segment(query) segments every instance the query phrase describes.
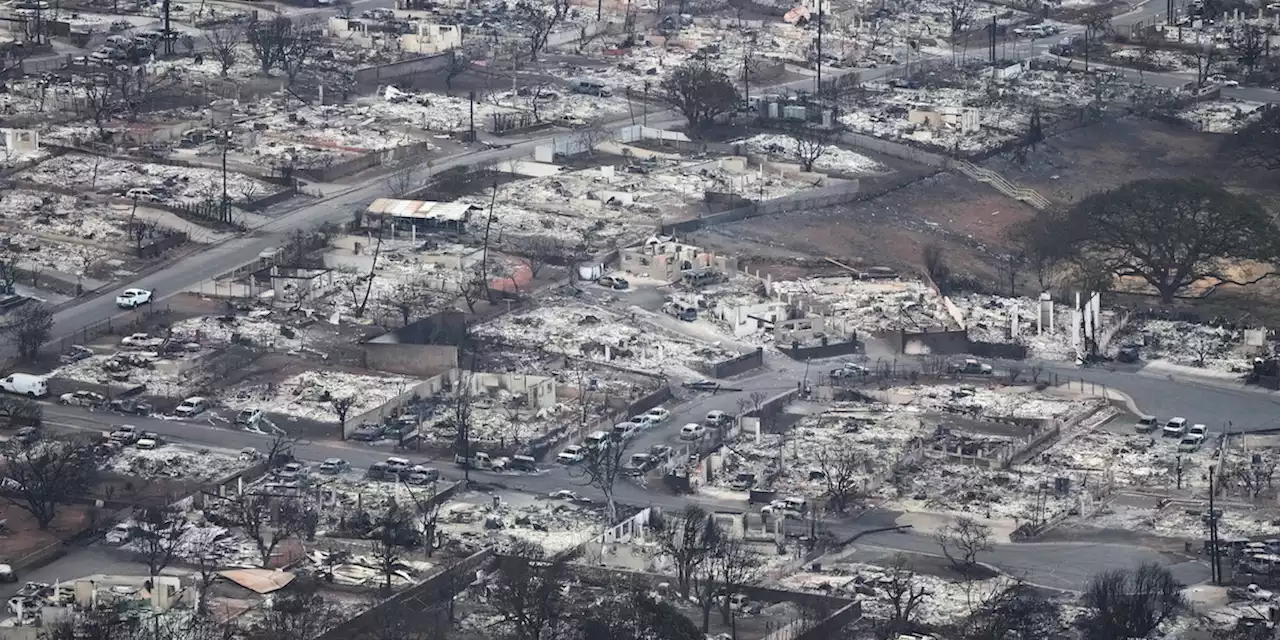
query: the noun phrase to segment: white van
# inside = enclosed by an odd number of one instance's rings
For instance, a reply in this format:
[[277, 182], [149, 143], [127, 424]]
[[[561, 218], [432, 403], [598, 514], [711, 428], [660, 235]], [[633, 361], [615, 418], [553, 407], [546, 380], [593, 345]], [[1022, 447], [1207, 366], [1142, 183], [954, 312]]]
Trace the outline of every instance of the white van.
[[25, 395], [34, 398], [48, 395], [47, 379], [43, 376], [19, 373], [14, 373], [0, 381], [0, 390], [10, 393]]
[[612, 89], [599, 80], [589, 79], [581, 79], [573, 83], [574, 92], [603, 97], [612, 97]]

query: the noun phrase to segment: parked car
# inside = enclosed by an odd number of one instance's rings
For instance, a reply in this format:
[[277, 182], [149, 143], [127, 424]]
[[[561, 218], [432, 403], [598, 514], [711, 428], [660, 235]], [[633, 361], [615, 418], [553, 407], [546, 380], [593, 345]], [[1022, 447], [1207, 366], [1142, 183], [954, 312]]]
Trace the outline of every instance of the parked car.
[[202, 413], [210, 408], [210, 402], [205, 397], [190, 397], [184, 400], [174, 411], [174, 415], [178, 417], [185, 418], [193, 417]]
[[1149, 415], [1141, 415], [1135, 425], [1135, 431], [1138, 433], [1150, 433], [1156, 430], [1159, 425], [1159, 421], [1157, 417]]
[[307, 467], [301, 463], [297, 462], [291, 462], [284, 465], [277, 470], [276, 475], [283, 480], [295, 480], [307, 474]]
[[579, 445], [570, 445], [560, 452], [557, 456], [557, 460], [560, 464], [569, 465], [576, 464], [582, 462], [585, 456], [585, 448]]
[[137, 441], [141, 437], [141, 433], [134, 425], [120, 425], [113, 430], [109, 436], [110, 439], [122, 442], [127, 444], [131, 444]]
[[1122, 363], [1133, 363], [1138, 361], [1140, 357], [1140, 351], [1137, 346], [1129, 345], [1121, 347], [1118, 351], [1116, 359]]
[[329, 475], [335, 475], [343, 473], [350, 469], [350, 464], [346, 461], [340, 458], [330, 458], [323, 461], [318, 467], [318, 472]]
[[238, 412], [234, 421], [235, 425], [256, 426], [265, 413], [260, 409], [245, 409]]
[[1162, 429], [1162, 437], [1181, 437], [1185, 434], [1187, 427], [1187, 422], [1185, 418], [1179, 417], [1174, 417], [1167, 422]]
[[63, 394], [59, 398], [59, 403], [70, 406], [89, 407], [97, 407], [105, 405], [107, 402], [106, 397], [96, 392], [81, 390]]
[[657, 425], [658, 423], [655, 419], [647, 414], [642, 414], [631, 417], [628, 422], [638, 431], [643, 431]]
[[1199, 449], [1202, 445], [1204, 440], [1204, 436], [1199, 436], [1188, 434], [1183, 437], [1180, 441], [1178, 447], [1178, 452], [1193, 452]]
[[624, 442], [632, 439], [638, 431], [637, 424], [632, 422], [621, 422], [614, 425], [611, 436], [616, 440]]
[[366, 472], [366, 477], [377, 480], [390, 479], [394, 479], [398, 476], [398, 472], [394, 471], [384, 462], [375, 462], [369, 466]]
[[761, 509], [762, 514], [767, 515], [780, 516], [786, 518], [802, 518], [808, 513], [808, 504], [806, 499], [801, 497], [788, 497], [782, 500], [775, 500]]
[[122, 545], [130, 539], [132, 529], [127, 523], [120, 523], [111, 528], [105, 536], [104, 540], [108, 545], [118, 546]]
[[116, 305], [121, 308], [132, 309], [144, 304], [148, 304], [152, 302], [153, 298], [153, 291], [137, 288], [130, 288], [123, 291], [122, 294], [116, 297]]
[[694, 423], [690, 423], [685, 425], [681, 428], [679, 436], [681, 440], [699, 440], [705, 436], [706, 429], [702, 424]]
[[555, 499], [561, 499], [570, 501], [579, 504], [591, 504], [592, 502], [589, 498], [582, 496], [571, 490], [558, 490], [550, 493], [548, 497]]
[[135, 444], [135, 448], [142, 450], [154, 450], [160, 447], [160, 442], [156, 439], [148, 437], [142, 437]]
[[870, 374], [870, 369], [861, 365], [849, 363], [845, 363], [829, 372], [829, 377], [833, 379], [861, 378]]
[[513, 455], [508, 464], [508, 468], [515, 471], [530, 472], [534, 472], [538, 471], [536, 458], [526, 455]]
[[747, 490], [754, 486], [756, 481], [756, 475], [751, 472], [739, 472], [734, 476], [730, 482], [730, 487], [736, 490], [743, 491]]
[[670, 416], [670, 410], [660, 406], [648, 410], [644, 415], [648, 416], [654, 425], [660, 424], [668, 420]]
[[656, 466], [657, 462], [649, 453], [632, 453], [623, 466], [623, 472], [628, 475], [635, 476], [643, 475]]
[[146, 333], [135, 333], [121, 339], [120, 346], [143, 348], [153, 348], [158, 347], [164, 343], [164, 339], [159, 337], [153, 337]]
[[408, 470], [410, 474], [409, 481], [418, 484], [427, 484], [438, 481], [441, 476], [440, 471], [435, 468], [423, 465], [414, 465]]
[[703, 380], [682, 383], [683, 387], [699, 391], [714, 391], [720, 388], [720, 383], [715, 381], [703, 379]]
[[79, 345], [74, 345], [59, 356], [59, 362], [63, 364], [71, 364], [88, 358], [94, 355], [94, 352], [89, 348]]
[[953, 373], [985, 375], [990, 375], [994, 372], [990, 364], [982, 363], [975, 359], [967, 359], [962, 362], [952, 363], [951, 368]]
[[600, 277], [596, 282], [601, 286], [617, 290], [625, 290], [629, 288], [629, 282], [624, 278], [620, 276], [608, 275]]
[[349, 439], [357, 441], [372, 442], [382, 439], [384, 431], [382, 425], [370, 424], [364, 424], [355, 429]]
[[41, 431], [36, 427], [29, 426], [18, 429], [14, 437], [17, 442], [28, 445], [38, 441], [41, 437]]
[[1190, 427], [1187, 433], [1188, 435], [1197, 436], [1203, 439], [1207, 437], [1207, 425], [1197, 423]]
[[709, 412], [704, 418], [703, 425], [710, 428], [718, 428], [732, 424], [734, 419], [732, 415], [720, 410], [714, 410]]
[[593, 449], [606, 448], [609, 446], [610, 435], [606, 432], [597, 430], [588, 435], [584, 440], [584, 445]]

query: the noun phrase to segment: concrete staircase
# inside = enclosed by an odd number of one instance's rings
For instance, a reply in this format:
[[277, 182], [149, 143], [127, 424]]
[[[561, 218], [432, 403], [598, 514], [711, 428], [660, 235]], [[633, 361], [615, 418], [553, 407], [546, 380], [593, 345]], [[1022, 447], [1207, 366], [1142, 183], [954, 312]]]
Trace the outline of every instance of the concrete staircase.
[[959, 159], [951, 159], [949, 163], [949, 167], [977, 181], [988, 184], [1007, 196], [1026, 203], [1039, 210], [1047, 209], [1053, 204], [1047, 198], [1030, 188], [1019, 187], [994, 171], [980, 167], [968, 161]]

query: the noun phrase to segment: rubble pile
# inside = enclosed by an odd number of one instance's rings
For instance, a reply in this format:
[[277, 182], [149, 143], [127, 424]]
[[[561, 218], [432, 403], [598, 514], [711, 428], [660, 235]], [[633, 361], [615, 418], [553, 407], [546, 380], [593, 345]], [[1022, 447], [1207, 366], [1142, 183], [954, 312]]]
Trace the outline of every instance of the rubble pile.
[[[1078, 110], [1096, 102], [1126, 106], [1167, 96], [1169, 90], [1128, 83], [1119, 73], [1108, 71], [1085, 73], [1024, 68], [1007, 79], [993, 78], [991, 69], [983, 64], [949, 71], [944, 78], [929, 78], [921, 88], [901, 88], [882, 83], [868, 83], [871, 90], [859, 96], [852, 108], [842, 111], [841, 121], [852, 129], [885, 138], [907, 139], [949, 151], [978, 152], [1006, 142], [1022, 134], [1034, 108], [1046, 109], [1046, 117], [1073, 117]], [[934, 111], [973, 108], [980, 124], [979, 129], [964, 133], [958, 125], [945, 124], [937, 127], [909, 122], [911, 110]]]
[[[309, 552], [307, 556], [313, 571], [331, 575], [334, 583], [349, 586], [382, 587], [386, 585], [388, 577], [382, 562], [371, 554], [333, 552], [316, 549]], [[415, 583], [436, 565], [429, 562], [401, 558], [395, 562], [390, 577], [390, 583], [393, 589], [405, 587]]]
[[1229, 134], [1234, 133], [1261, 116], [1261, 112], [1267, 105], [1263, 103], [1221, 99], [1212, 101], [1199, 102], [1178, 112], [1176, 117], [1192, 124], [1199, 130], [1211, 133]]
[[[498, 118], [523, 114], [529, 118], [529, 123], [569, 119], [579, 122], [606, 122], [624, 116], [628, 111], [628, 104], [625, 98], [605, 98], [574, 93], [558, 85], [513, 93], [509, 91], [478, 96], [474, 106], [474, 118], [477, 129], [491, 129]], [[381, 96], [364, 101], [357, 113], [385, 119], [390, 123], [437, 132], [455, 132], [468, 130], [471, 122], [471, 103], [467, 98], [435, 94], [413, 94], [390, 86]], [[536, 101], [537, 120], [533, 120]]]
[[1065, 421], [1094, 411], [1106, 402], [1100, 399], [1071, 400], [1034, 391], [1032, 387], [977, 387], [969, 385], [912, 385], [895, 388], [892, 393], [910, 395], [909, 404], [922, 409], [991, 419], [1012, 418], [1055, 419]]
[[[795, 573], [778, 579], [779, 588], [817, 593], [832, 593], [845, 597], [860, 597], [865, 616], [880, 619], [890, 617], [893, 611], [887, 587], [893, 580], [892, 570], [876, 565], [856, 563], [823, 564], [821, 572], [807, 571]], [[970, 603], [985, 602], [993, 592], [1006, 586], [1007, 582], [1000, 578], [974, 581], [967, 585], [959, 581], [954, 581], [923, 573], [910, 573], [908, 580], [917, 589], [923, 587], [928, 595], [919, 602], [917, 623], [929, 625], [946, 625], [968, 616], [971, 610]]]
[[1103, 430], [1094, 430], [1071, 438], [1069, 445], [1055, 446], [1020, 467], [1025, 472], [1044, 474], [1073, 473], [1086, 485], [1114, 488], [1175, 487], [1179, 457], [1183, 466], [1183, 487], [1188, 488], [1208, 485], [1203, 477], [1213, 456], [1212, 447], [1206, 446], [1192, 452], [1178, 452], [1176, 439], [1161, 438], [1158, 433], [1152, 435], [1120, 434]]
[[833, 277], [818, 277], [795, 281], [778, 281], [773, 283], [774, 290], [785, 301], [789, 300], [794, 304], [800, 303], [818, 313], [834, 317], [846, 323], [850, 328], [863, 332], [934, 329], [954, 325], [943, 307], [941, 296], [920, 281], [860, 281], [850, 277]]
[[443, 539], [442, 547], [466, 556], [486, 546], [496, 544], [500, 553], [505, 552], [513, 541], [522, 540], [539, 545], [549, 555], [580, 546], [602, 531], [603, 523], [598, 513], [590, 509], [558, 501], [528, 506], [513, 506], [503, 503], [498, 505], [463, 502], [450, 502], [441, 507], [437, 523]]
[[92, 241], [96, 243], [107, 244], [129, 242], [127, 232], [128, 217], [111, 207], [91, 202], [87, 197], [22, 190], [14, 190], [0, 194], [0, 218], [13, 225], [30, 225], [33, 230], [38, 229], [40, 233]]
[[[848, 175], [857, 175], [874, 173], [884, 170], [881, 165], [868, 157], [832, 144], [824, 145], [820, 156], [814, 161], [813, 169], [818, 172]], [[799, 141], [792, 136], [780, 134], [760, 134], [747, 139], [736, 141], [752, 153], [761, 153], [780, 158], [788, 162], [800, 162]]]
[[722, 361], [736, 355], [718, 346], [698, 343], [688, 338], [672, 335], [652, 327], [638, 327], [613, 313], [569, 299], [547, 301], [546, 306], [501, 316], [493, 322], [477, 325], [476, 331], [478, 335], [524, 348], [539, 349], [611, 364], [645, 373], [700, 378], [699, 367], [708, 363]]
[[[560, 402], [550, 407], [532, 411], [520, 405], [521, 396], [499, 388], [494, 395], [474, 398], [471, 405], [469, 436], [478, 447], [491, 446], [503, 447], [515, 443], [526, 443], [551, 433], [561, 431], [578, 424], [583, 417], [581, 404], [575, 402]], [[433, 415], [426, 416], [420, 431], [425, 440], [446, 444], [456, 441], [456, 430], [449, 402], [435, 404]], [[602, 416], [598, 406], [588, 409], [585, 416], [587, 422], [593, 422]]]
[[331, 370], [319, 371], [306, 371], [292, 376], [278, 383], [260, 383], [240, 385], [227, 390], [219, 399], [224, 406], [232, 410], [257, 409], [320, 422], [334, 422], [338, 420], [332, 401], [339, 398], [354, 398], [356, 402], [349, 408], [348, 418], [357, 416], [381, 406], [390, 400], [408, 391], [421, 381], [403, 377], [363, 375]]
[[223, 346], [235, 343], [246, 344], [286, 352], [299, 350], [304, 342], [300, 336], [301, 331], [267, 320], [241, 316], [203, 316], [179, 321], [171, 325], [173, 339], [193, 342], [203, 345], [212, 345]]
[[758, 443], [752, 438], [746, 438], [733, 446], [733, 452], [742, 458], [716, 478], [715, 485], [728, 487], [738, 473], [754, 473], [758, 484], [772, 487], [782, 493], [818, 497], [828, 489], [822, 478], [822, 460], [830, 457], [836, 452], [858, 454], [864, 461], [864, 467], [854, 472], [863, 487], [875, 487], [887, 476], [891, 467], [901, 459], [915, 440], [926, 437], [934, 430], [921, 422], [918, 415], [905, 411], [885, 411], [849, 406], [831, 410], [823, 415], [805, 417], [793, 427], [789, 435], [764, 434]]
[[[30, 269], [37, 267], [79, 277], [85, 275], [90, 267], [112, 260], [119, 260], [122, 254], [116, 254], [94, 244], [61, 241], [19, 233], [15, 233], [4, 237], [4, 247], [16, 254], [19, 267]], [[34, 224], [29, 221], [22, 224]]]
[[181, 397], [192, 391], [189, 386], [192, 382], [179, 363], [183, 356], [167, 356], [163, 358], [153, 351], [123, 351], [110, 355], [96, 355], [55, 369], [51, 375], [59, 378], [96, 384], [117, 385], [142, 385], [152, 394], [170, 397]]
[[[1199, 541], [1208, 538], [1209, 528], [1205, 517], [1208, 512], [1207, 501], [1201, 508], [1188, 508], [1183, 504], [1172, 504], [1161, 509], [1137, 507], [1112, 503], [1104, 508], [1103, 512], [1087, 521], [1090, 525], [1106, 529], [1114, 529], [1168, 538]], [[1222, 510], [1218, 528], [1220, 537], [1224, 539], [1239, 538], [1252, 538], [1275, 535], [1278, 519], [1275, 510], [1257, 511], [1245, 511], [1220, 506], [1214, 507]]]
[[222, 478], [247, 468], [249, 464], [234, 455], [221, 453], [207, 449], [191, 449], [184, 446], [167, 444], [151, 450], [145, 450], [129, 447], [122, 448], [109, 459], [104, 467], [107, 471], [143, 478], [161, 478], [185, 480], [197, 482], [207, 482]]
[[[957, 462], [951, 463], [940, 457], [929, 456], [891, 487], [886, 487], [884, 494], [896, 497], [888, 503], [892, 508], [906, 512], [944, 512], [969, 514], [976, 518], [1013, 523], [1041, 521], [1077, 508], [1083, 489], [1073, 474], [1063, 473], [1055, 475], [1047, 468], [1044, 473], [1029, 473], [1023, 468], [1013, 471], [1003, 471], [997, 466], [990, 468]], [[1065, 485], [1055, 485], [1056, 478], [1066, 478]]]
[[[196, 203], [221, 198], [223, 179], [222, 171], [208, 168], [192, 168], [98, 157], [75, 153], [69, 153], [42, 162], [15, 175], [17, 179], [91, 192], [122, 195], [131, 188], [146, 188], [163, 201], [171, 203]], [[227, 193], [234, 201], [259, 198], [277, 191], [278, 187], [241, 174], [227, 173]]]
[[1112, 341], [1108, 355], [1113, 355], [1121, 347], [1129, 344], [1140, 345], [1142, 359], [1146, 361], [1164, 361], [1177, 365], [1200, 367], [1223, 372], [1245, 372], [1251, 369], [1251, 358], [1242, 351], [1243, 333], [1240, 329], [1170, 320], [1135, 319]]

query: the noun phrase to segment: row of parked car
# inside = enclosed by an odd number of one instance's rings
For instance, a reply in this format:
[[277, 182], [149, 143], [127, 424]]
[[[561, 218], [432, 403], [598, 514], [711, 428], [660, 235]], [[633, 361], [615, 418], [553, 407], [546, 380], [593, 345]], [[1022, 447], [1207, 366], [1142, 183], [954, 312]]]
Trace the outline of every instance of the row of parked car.
[[1136, 432], [1144, 434], [1154, 433], [1159, 428], [1161, 437], [1170, 438], [1179, 438], [1178, 450], [1182, 452], [1191, 452], [1201, 448], [1207, 436], [1207, 425], [1198, 423], [1188, 426], [1188, 421], [1182, 417], [1174, 417], [1163, 423], [1155, 416], [1142, 415], [1135, 426]]

